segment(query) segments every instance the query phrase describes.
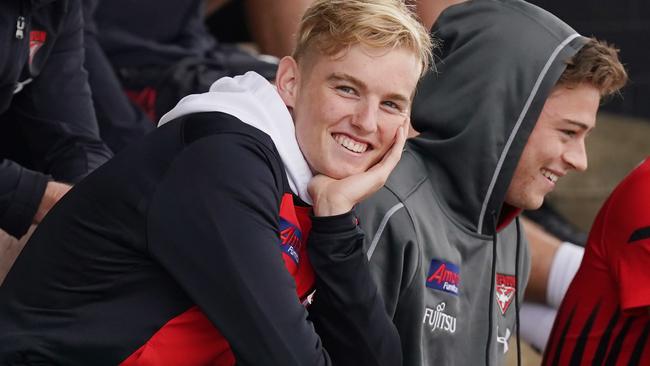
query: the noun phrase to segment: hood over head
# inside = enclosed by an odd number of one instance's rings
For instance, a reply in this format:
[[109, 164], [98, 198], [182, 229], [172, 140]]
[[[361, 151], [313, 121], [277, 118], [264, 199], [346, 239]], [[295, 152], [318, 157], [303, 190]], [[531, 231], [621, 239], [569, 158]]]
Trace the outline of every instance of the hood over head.
[[431, 31], [443, 41], [441, 60], [437, 63], [437, 73], [430, 73], [422, 80], [413, 104], [412, 121], [414, 128], [422, 134], [408, 142], [411, 147], [429, 157], [426, 161], [427, 173], [435, 184], [435, 189], [456, 220], [469, 229], [480, 234], [493, 235], [497, 224], [504, 221], [502, 211], [505, 195], [524, 147], [547, 98], [567, 65], [565, 61], [577, 53], [587, 40], [555, 16], [536, 6], [519, 0], [471, 0], [449, 7], [441, 15]]

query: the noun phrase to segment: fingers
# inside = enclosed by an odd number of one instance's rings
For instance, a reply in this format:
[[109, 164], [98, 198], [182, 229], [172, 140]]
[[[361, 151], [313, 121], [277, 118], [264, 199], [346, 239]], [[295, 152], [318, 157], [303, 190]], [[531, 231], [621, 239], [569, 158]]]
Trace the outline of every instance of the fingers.
[[340, 180], [336, 180], [326, 176], [318, 175], [313, 178], [309, 185], [308, 190], [314, 203], [314, 211], [317, 216], [328, 215], [350, 211], [353, 206], [377, 191], [384, 185], [390, 174], [399, 161], [407, 138], [410, 120], [407, 117], [397, 130], [393, 144], [381, 160], [365, 172], [349, 176]]
[[406, 141], [408, 124], [399, 127], [396, 134], [395, 140], [393, 144], [389, 150], [382, 159], [382, 160], [373, 166], [368, 172], [380, 173], [381, 175], [385, 175], [385, 180], [390, 173], [395, 167], [399, 161]]

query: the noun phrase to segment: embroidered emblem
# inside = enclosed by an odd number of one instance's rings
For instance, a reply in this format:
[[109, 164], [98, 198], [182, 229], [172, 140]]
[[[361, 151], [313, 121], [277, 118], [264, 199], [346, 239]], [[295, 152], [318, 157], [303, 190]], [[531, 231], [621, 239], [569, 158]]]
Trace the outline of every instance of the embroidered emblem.
[[432, 259], [426, 281], [426, 286], [433, 289], [442, 291], [457, 295], [459, 291], [458, 287], [460, 283], [460, 272], [458, 266], [450, 262], [440, 260], [436, 259]]
[[497, 325], [497, 336], [496, 338], [497, 342], [503, 345], [503, 353], [505, 354], [508, 352], [509, 348], [508, 344], [510, 336], [511, 336], [511, 332], [509, 328], [506, 328], [506, 330], [504, 336], [500, 336], [499, 333], [499, 328]]
[[431, 332], [438, 330], [438, 329], [452, 334], [455, 333], [457, 320], [456, 317], [445, 313], [446, 304], [445, 302], [441, 302], [437, 305], [435, 310], [430, 308], [429, 307], [425, 308], [425, 312], [423, 320], [423, 324], [431, 327]]
[[515, 276], [510, 275], [506, 275], [497, 273], [496, 278], [495, 297], [500, 309], [501, 309], [502, 315], [505, 315], [511, 303], [515, 293], [516, 289], [516, 280]]
[[300, 248], [301, 244], [301, 240], [302, 234], [300, 230], [295, 225], [281, 217], [280, 218], [280, 227], [281, 247], [282, 251], [290, 256], [296, 265], [299, 263], [299, 257], [298, 252]]
[[33, 30], [30, 32], [29, 55], [29, 65], [31, 66], [35, 55], [45, 42], [47, 37], [47, 33], [43, 31]]

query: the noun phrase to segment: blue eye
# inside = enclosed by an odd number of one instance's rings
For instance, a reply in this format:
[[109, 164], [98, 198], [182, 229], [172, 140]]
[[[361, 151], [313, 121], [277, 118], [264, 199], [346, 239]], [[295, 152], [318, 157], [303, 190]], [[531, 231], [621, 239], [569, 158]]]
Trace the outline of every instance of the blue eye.
[[356, 96], [356, 91], [354, 88], [347, 86], [337, 86], [336, 89], [346, 94], [355, 94]]
[[382, 103], [382, 104], [388, 107], [393, 109], [400, 110], [400, 106], [397, 104], [391, 101], [386, 101]]

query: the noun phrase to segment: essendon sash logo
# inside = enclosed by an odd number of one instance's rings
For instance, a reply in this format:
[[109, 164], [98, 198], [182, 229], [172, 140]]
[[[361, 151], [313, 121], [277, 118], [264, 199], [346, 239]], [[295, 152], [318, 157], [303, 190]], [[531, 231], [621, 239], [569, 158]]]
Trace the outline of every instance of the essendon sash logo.
[[45, 42], [47, 37], [47, 33], [43, 31], [33, 30], [30, 32], [29, 55], [29, 65], [31, 66], [35, 55]]
[[460, 275], [458, 266], [452, 263], [436, 259], [432, 259], [426, 282], [426, 286], [430, 288], [458, 295], [459, 290], [458, 287], [460, 283]]
[[495, 293], [496, 299], [503, 316], [506, 313], [511, 303], [515, 293], [516, 289], [516, 280], [515, 276], [510, 275], [506, 275], [497, 273], [496, 278], [496, 282]]

